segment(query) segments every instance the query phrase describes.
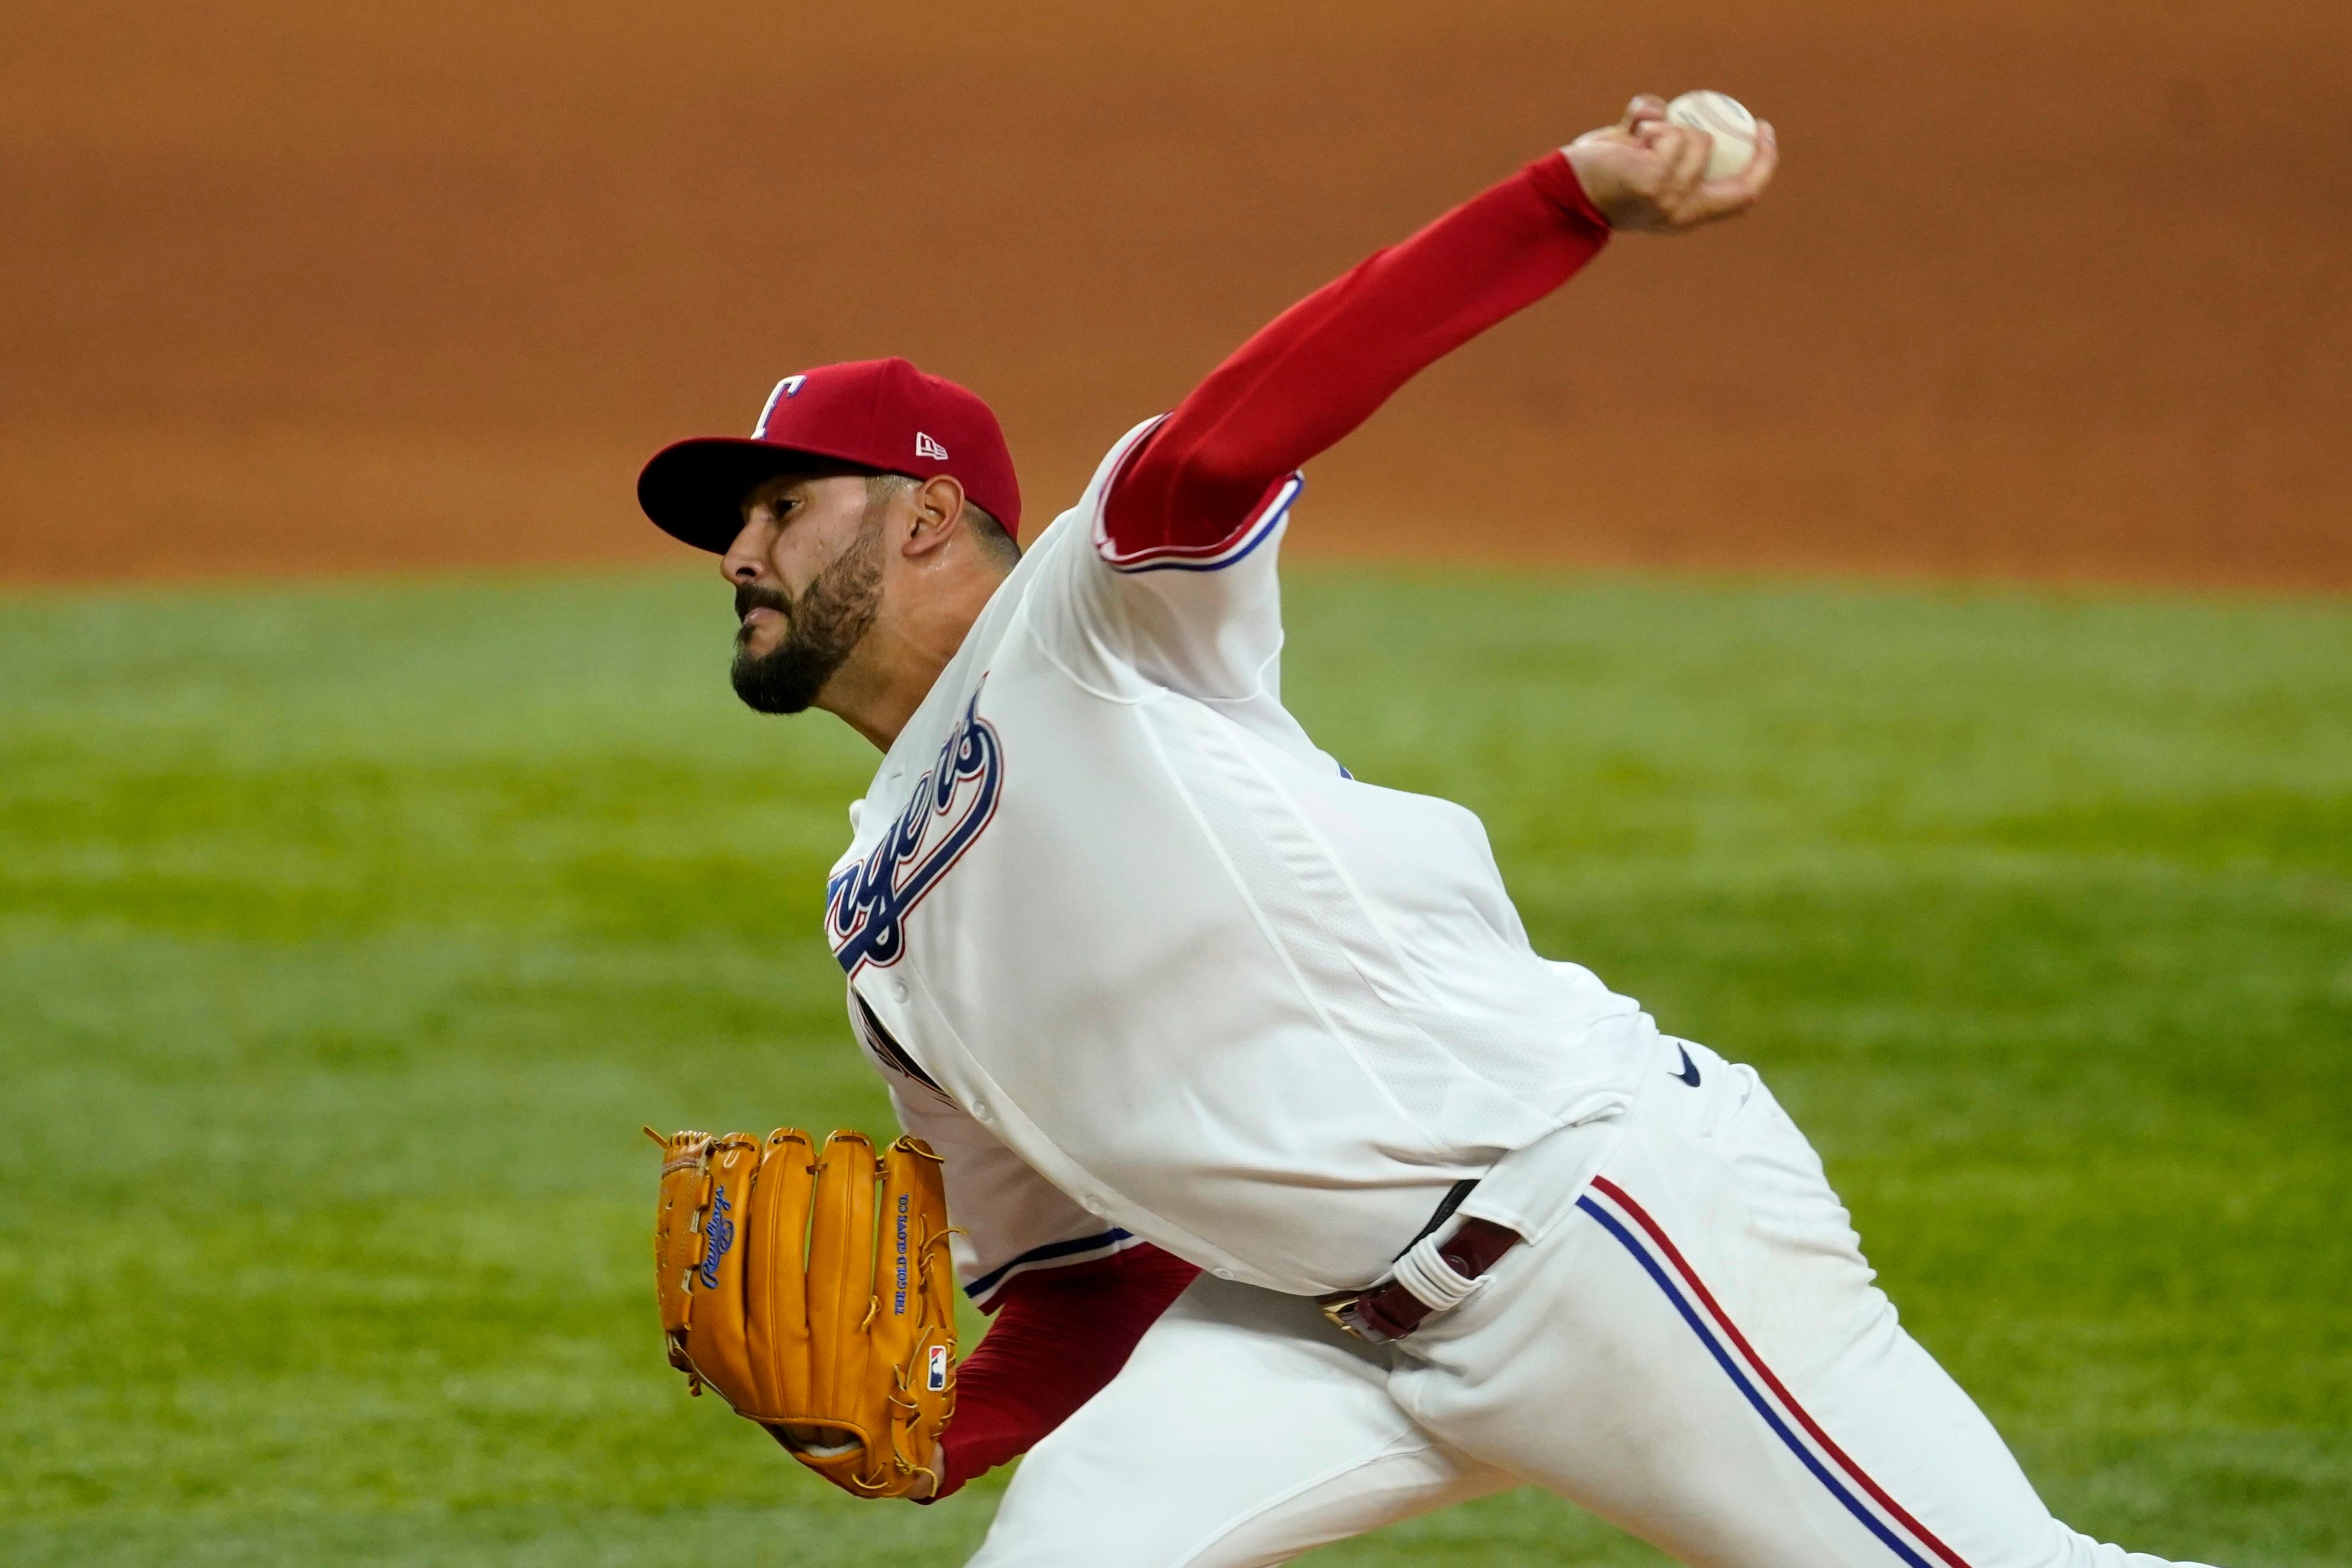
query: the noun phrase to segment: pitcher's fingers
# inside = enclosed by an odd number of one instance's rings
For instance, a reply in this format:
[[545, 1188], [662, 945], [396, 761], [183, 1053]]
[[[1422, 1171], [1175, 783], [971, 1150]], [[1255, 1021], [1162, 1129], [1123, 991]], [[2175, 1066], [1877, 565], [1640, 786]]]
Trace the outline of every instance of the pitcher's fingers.
[[1749, 164], [1736, 179], [1745, 189], [1750, 202], [1767, 187], [1777, 170], [1779, 156], [1776, 132], [1770, 122], [1759, 121], [1757, 127], [1756, 153]]
[[1673, 121], [1661, 121], [1645, 123], [1639, 134], [1646, 148], [1657, 160], [1653, 187], [1669, 205], [1685, 201], [1703, 181], [1705, 166], [1712, 148], [1712, 138], [1707, 132]]
[[1735, 216], [1753, 205], [1771, 181], [1778, 165], [1777, 138], [1769, 123], [1759, 122], [1755, 153], [1747, 167], [1731, 178], [1707, 183], [1700, 194], [1707, 218]]
[[1645, 123], [1663, 121], [1666, 111], [1666, 102], [1654, 94], [1638, 94], [1631, 100], [1619, 123], [1621, 128], [1630, 131], [1637, 130]]
[[1685, 199], [1703, 184], [1706, 167], [1713, 150], [1713, 137], [1706, 132], [1674, 125], [1668, 129], [1681, 132], [1680, 136], [1661, 142], [1661, 150], [1669, 160], [1664, 189], [1670, 199]]

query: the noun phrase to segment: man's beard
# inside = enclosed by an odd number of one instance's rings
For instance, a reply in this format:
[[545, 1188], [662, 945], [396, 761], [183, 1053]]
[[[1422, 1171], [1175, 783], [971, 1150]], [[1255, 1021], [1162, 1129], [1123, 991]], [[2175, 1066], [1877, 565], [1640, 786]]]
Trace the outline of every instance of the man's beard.
[[765, 654], [752, 654], [740, 636], [730, 672], [734, 691], [753, 710], [772, 714], [793, 714], [806, 710], [872, 626], [881, 598], [881, 518], [869, 512], [855, 541], [794, 599], [771, 586], [744, 584], [736, 589], [738, 616], [755, 606], [764, 606], [785, 616], [783, 638]]

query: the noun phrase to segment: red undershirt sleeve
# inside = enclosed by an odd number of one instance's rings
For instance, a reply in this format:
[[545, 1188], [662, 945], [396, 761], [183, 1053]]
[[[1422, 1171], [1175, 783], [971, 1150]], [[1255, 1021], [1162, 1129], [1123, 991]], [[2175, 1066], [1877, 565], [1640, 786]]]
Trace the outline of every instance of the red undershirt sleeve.
[[1116, 1375], [1145, 1331], [1198, 1274], [1199, 1268], [1146, 1244], [1093, 1262], [1021, 1275], [1003, 1287], [992, 1330], [957, 1369], [957, 1406], [943, 1440], [945, 1479], [938, 1497], [949, 1496], [969, 1480], [1025, 1451], [1052, 1431]]
[[1602, 248], [1610, 231], [1563, 154], [1556, 151], [1363, 263], [1286, 311], [1217, 367], [1152, 434], [1114, 482], [1106, 505], [1103, 528], [1117, 553], [1216, 545], [1239, 535], [1273, 487], [1354, 429], [1419, 371], [1486, 329], [1560, 287]]

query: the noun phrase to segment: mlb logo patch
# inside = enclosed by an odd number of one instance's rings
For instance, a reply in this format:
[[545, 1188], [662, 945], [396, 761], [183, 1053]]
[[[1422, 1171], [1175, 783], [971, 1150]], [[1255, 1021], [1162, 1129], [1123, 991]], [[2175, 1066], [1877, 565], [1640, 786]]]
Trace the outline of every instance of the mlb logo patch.
[[927, 1385], [930, 1392], [942, 1392], [947, 1385], [949, 1351], [945, 1345], [935, 1345], [929, 1348]]

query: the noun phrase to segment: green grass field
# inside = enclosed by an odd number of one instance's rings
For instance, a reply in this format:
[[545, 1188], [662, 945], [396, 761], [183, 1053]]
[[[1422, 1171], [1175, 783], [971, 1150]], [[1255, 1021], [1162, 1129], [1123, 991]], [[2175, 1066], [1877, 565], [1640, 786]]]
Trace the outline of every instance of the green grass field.
[[[646, 1265], [653, 1160], [637, 1124], [887, 1123], [883, 1096], [844, 1035], [840, 980], [817, 935], [822, 882], [869, 761], [831, 721], [756, 721], [725, 689], [730, 620], [715, 582], [617, 576], [525, 583], [15, 595], [0, 603], [0, 1562], [9, 1564], [646, 1564], [959, 1563], [987, 1528], [992, 1482], [932, 1510], [838, 1498], [708, 1399], [689, 1403], [656, 1350]], [[1822, 1148], [1905, 1319], [1987, 1406], [2062, 1516], [2139, 1550], [2243, 1568], [2352, 1559], [2352, 605], [1918, 590], [1301, 573], [1294, 583], [1289, 690], [1310, 729], [1363, 777], [1455, 796], [1481, 811], [1540, 947], [1589, 963], [1678, 1032], [1758, 1064]], [[1656, 1558], [1552, 1499], [1520, 1492], [1316, 1555], [1318, 1565], [1633, 1563]]]

